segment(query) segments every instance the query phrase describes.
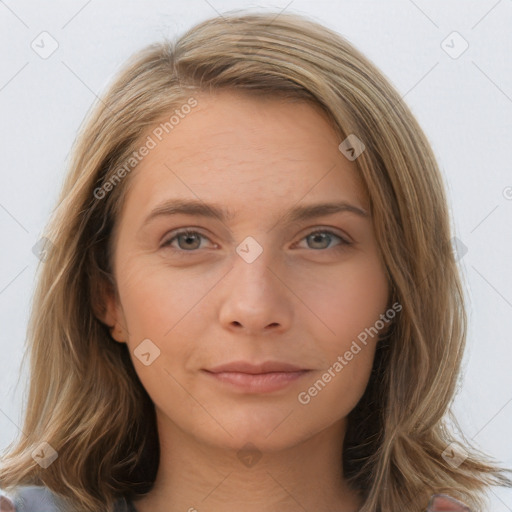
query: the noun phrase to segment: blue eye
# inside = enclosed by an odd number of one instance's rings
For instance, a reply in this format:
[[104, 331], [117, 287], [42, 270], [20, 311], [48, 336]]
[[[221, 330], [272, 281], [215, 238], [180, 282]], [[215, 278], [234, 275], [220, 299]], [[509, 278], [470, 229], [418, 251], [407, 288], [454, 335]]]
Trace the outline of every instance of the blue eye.
[[[209, 240], [209, 239], [197, 231], [188, 230], [184, 230], [173, 234], [175, 235], [162, 244], [162, 247], [170, 247], [174, 241], [178, 241], [178, 248], [173, 246], [172, 248], [176, 253], [194, 252], [201, 247], [201, 239]], [[308, 247], [315, 250], [328, 249], [343, 249], [353, 244], [330, 230], [314, 230], [300, 240], [309, 240], [314, 242], [311, 242], [320, 244], [320, 247]], [[333, 247], [329, 247], [333, 237], [342, 241]], [[327, 247], [324, 243], [327, 242]]]
[[329, 230], [317, 230], [310, 233], [303, 238], [303, 240], [312, 240], [316, 243], [320, 243], [320, 245], [324, 245], [325, 240], [328, 246], [333, 237], [338, 239], [342, 242], [335, 247], [328, 247], [324, 246], [320, 247], [312, 247], [316, 250], [321, 249], [342, 249], [346, 246], [353, 245], [349, 241], [345, 239], [333, 232]]
[[182, 231], [177, 233], [171, 238], [163, 243], [162, 247], [172, 246], [170, 245], [174, 240], [178, 240], [178, 244], [180, 240], [184, 240], [186, 244], [191, 244], [195, 246], [186, 248], [179, 247], [178, 251], [182, 251], [189, 252], [192, 250], [197, 249], [197, 241], [201, 238], [208, 239], [200, 233], [196, 231], [190, 231]]

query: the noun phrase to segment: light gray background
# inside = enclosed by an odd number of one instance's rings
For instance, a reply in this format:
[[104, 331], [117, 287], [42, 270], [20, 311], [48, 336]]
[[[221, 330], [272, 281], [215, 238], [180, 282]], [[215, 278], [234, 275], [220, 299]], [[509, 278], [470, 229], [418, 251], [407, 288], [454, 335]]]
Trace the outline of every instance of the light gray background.
[[[450, 1], [405, 0], [371, 1], [282, 1], [257, 3], [225, 0], [147, 1], [52, 0], [47, 2], [0, 0], [0, 50], [2, 57], [0, 72], [0, 137], [1, 145], [0, 231], [3, 245], [0, 255], [0, 345], [2, 362], [0, 377], [0, 449], [4, 449], [19, 431], [26, 375], [17, 383], [36, 268], [39, 262], [32, 251], [55, 204], [69, 151], [82, 118], [97, 94], [101, 93], [125, 59], [139, 48], [163, 37], [183, 32], [197, 22], [232, 9], [270, 7], [276, 14], [283, 10], [305, 14], [346, 36], [384, 72], [411, 107], [433, 146], [445, 178], [456, 235], [468, 249], [460, 261], [469, 300], [470, 331], [464, 363], [464, 379], [454, 407], [466, 435], [497, 460], [512, 468], [512, 336], [512, 167], [510, 154], [512, 129], [512, 0]], [[46, 30], [59, 44], [57, 51], [44, 60], [30, 46]], [[512, 491], [497, 488], [492, 491], [492, 512], [512, 511]], [[443, 46], [456, 53], [461, 47], [455, 36], [446, 37], [456, 30], [470, 45], [457, 59], [448, 55]]]

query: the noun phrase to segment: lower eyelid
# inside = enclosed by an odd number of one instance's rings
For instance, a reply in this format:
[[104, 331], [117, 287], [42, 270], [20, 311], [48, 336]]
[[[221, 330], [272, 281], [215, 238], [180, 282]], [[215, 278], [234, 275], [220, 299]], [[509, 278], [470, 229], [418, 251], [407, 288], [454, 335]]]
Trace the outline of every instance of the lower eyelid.
[[320, 251], [329, 249], [333, 249], [339, 247], [347, 246], [353, 244], [348, 239], [334, 232], [327, 229], [325, 230], [319, 229], [321, 230], [316, 230], [309, 233], [302, 237], [299, 241], [300, 242], [315, 234], [326, 234], [332, 237], [340, 239], [340, 243], [332, 247], [328, 247], [324, 249], [311, 249], [313, 250]]
[[[329, 247], [324, 249], [311, 249], [315, 251], [320, 251], [340, 247], [352, 245], [352, 242], [346, 238], [332, 231], [328, 230], [323, 230], [319, 229], [308, 233], [303, 236], [299, 241], [294, 244], [295, 245], [302, 241], [306, 239], [310, 236], [316, 234], [328, 234], [328, 235], [339, 239], [340, 243], [333, 247]], [[175, 241], [179, 236], [184, 235], [197, 235], [201, 238], [210, 242], [213, 243], [207, 236], [199, 232], [195, 231], [183, 231], [174, 234], [173, 236], [163, 243], [161, 247], [164, 248], [169, 247], [177, 252], [189, 253], [193, 253], [198, 251], [199, 249], [186, 250], [182, 249], [171, 247], [171, 243]]]
[[170, 247], [176, 251], [181, 252], [196, 252], [197, 249], [187, 251], [183, 249], [178, 249], [171, 247], [171, 243], [178, 239], [179, 236], [186, 235], [198, 235], [199, 237], [212, 243], [210, 239], [206, 236], [199, 232], [193, 231], [183, 231], [176, 233], [172, 236], [162, 243], [161, 247], [163, 248]]

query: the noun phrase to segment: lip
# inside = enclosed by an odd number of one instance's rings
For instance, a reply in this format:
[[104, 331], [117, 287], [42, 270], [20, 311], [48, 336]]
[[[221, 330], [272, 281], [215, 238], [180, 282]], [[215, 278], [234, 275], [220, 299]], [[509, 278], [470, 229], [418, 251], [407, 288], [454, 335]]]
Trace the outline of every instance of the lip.
[[212, 373], [231, 372], [250, 374], [261, 374], [273, 372], [297, 372], [307, 370], [307, 368], [303, 368], [289, 363], [274, 361], [268, 361], [258, 364], [253, 364], [246, 361], [235, 361], [218, 366], [205, 370]]
[[293, 372], [274, 372], [253, 374], [238, 372], [211, 372], [204, 370], [205, 374], [216, 380], [245, 392], [252, 393], [268, 393], [282, 389], [301, 378], [304, 375], [310, 372], [310, 370], [305, 370]]
[[214, 367], [204, 371], [206, 375], [215, 380], [243, 392], [254, 393], [267, 393], [283, 389], [303, 376], [311, 371], [288, 363], [284, 363], [273, 361], [269, 361], [259, 364], [253, 364], [243, 361], [237, 361]]

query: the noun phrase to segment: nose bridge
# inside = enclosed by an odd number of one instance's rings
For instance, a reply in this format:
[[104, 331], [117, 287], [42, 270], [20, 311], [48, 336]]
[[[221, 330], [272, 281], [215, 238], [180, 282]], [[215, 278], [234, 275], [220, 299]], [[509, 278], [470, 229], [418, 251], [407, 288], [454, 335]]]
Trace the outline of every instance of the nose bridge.
[[278, 326], [282, 328], [289, 324], [291, 316], [290, 305], [286, 299], [286, 288], [276, 275], [276, 268], [280, 268], [277, 252], [272, 249], [267, 249], [253, 237], [247, 237], [237, 246], [232, 269], [226, 281], [219, 312], [220, 320], [225, 327], [235, 325], [254, 333], [261, 331], [269, 326]]
[[267, 241], [263, 241], [263, 237], [259, 236], [259, 242], [254, 236], [247, 236], [236, 248], [236, 252], [237, 256], [234, 260], [235, 271], [239, 279], [246, 284], [256, 285], [256, 288], [261, 288], [263, 292], [268, 286], [270, 281], [275, 280], [274, 272], [270, 270], [270, 266], [275, 266], [276, 258]]

